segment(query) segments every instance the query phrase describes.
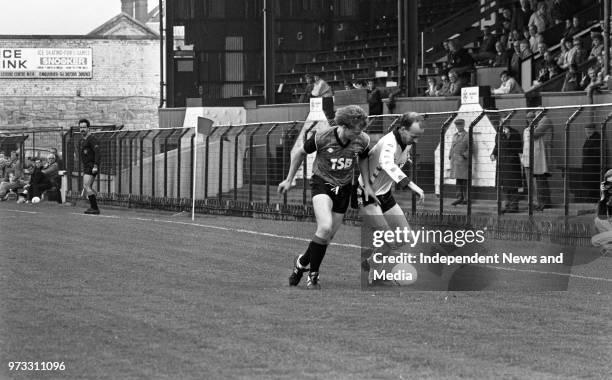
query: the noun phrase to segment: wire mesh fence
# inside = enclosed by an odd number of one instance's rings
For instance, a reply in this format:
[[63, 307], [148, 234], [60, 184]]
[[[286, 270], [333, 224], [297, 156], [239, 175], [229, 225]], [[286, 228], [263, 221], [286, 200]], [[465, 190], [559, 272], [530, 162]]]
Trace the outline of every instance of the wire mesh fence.
[[[403, 190], [405, 183], [398, 184], [395, 198], [408, 214], [423, 219], [455, 215], [471, 217], [517, 213], [521, 215], [574, 215], [582, 210], [592, 210], [599, 197], [599, 186], [603, 173], [612, 166], [608, 153], [610, 135], [607, 131], [612, 112], [612, 105], [539, 108], [431, 113], [424, 114], [424, 133], [411, 148], [412, 162], [402, 169], [426, 192], [425, 202], [419, 202], [413, 193]], [[209, 136], [197, 134], [190, 128], [95, 132], [101, 155], [100, 172], [96, 180], [102, 202], [178, 210], [189, 209], [195, 196], [197, 210], [244, 215], [267, 214], [289, 219], [312, 216], [308, 179], [312, 169], [313, 155], [308, 156], [298, 171], [292, 191], [282, 196], [277, 195], [277, 186], [287, 175], [292, 150], [315, 131], [328, 126], [326, 121], [293, 121], [286, 122], [215, 126]], [[79, 133], [70, 133], [63, 144], [70, 148], [67, 164], [71, 178], [68, 190], [78, 197], [81, 188], [78, 149], [81, 140]], [[400, 115], [373, 116], [368, 131], [373, 144], [398, 125]], [[357, 212], [347, 213], [347, 219], [358, 220]]]

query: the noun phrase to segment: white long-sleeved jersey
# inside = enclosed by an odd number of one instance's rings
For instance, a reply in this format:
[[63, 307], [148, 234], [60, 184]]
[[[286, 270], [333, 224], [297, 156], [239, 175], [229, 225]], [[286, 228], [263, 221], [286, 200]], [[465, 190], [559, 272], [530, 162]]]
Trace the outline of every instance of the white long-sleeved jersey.
[[[403, 180], [406, 176], [401, 169], [404, 164], [409, 160], [411, 145], [406, 146], [403, 150], [397, 141], [394, 133], [390, 132], [382, 137], [370, 151], [368, 155], [368, 164], [370, 175], [370, 185], [377, 195], [381, 195], [390, 191], [392, 185]], [[364, 183], [362, 176], [360, 174], [359, 182], [362, 187]]]

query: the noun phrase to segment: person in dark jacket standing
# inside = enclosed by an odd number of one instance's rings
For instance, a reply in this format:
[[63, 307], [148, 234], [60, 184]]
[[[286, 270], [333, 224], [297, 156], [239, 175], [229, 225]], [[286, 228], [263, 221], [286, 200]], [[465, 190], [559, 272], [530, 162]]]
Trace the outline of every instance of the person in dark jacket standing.
[[582, 194], [584, 202], [594, 203], [598, 201], [600, 195], [598, 186], [600, 179], [600, 172], [601, 168], [600, 161], [600, 151], [601, 136], [594, 124], [589, 124], [585, 126], [586, 139], [583, 145], [582, 152], [582, 182], [583, 190]]
[[81, 119], [79, 122], [79, 128], [82, 138], [80, 154], [83, 167], [83, 189], [90, 203], [90, 207], [84, 212], [87, 214], [92, 214], [96, 215], [100, 213], [97, 203], [96, 194], [92, 187], [95, 177], [98, 173], [99, 169], [99, 159], [100, 159], [97, 145], [94, 137], [90, 132], [90, 122], [86, 119]]
[[374, 80], [368, 80], [367, 83], [368, 95], [369, 115], [383, 115], [383, 104], [381, 91], [376, 86]]
[[518, 207], [520, 196], [518, 193], [518, 189], [522, 184], [520, 155], [522, 152], [522, 139], [520, 134], [514, 129], [505, 125], [500, 133], [496, 137], [496, 144], [490, 157], [492, 161], [499, 160], [497, 175], [497, 179], [498, 186], [501, 186], [503, 194], [506, 200], [505, 209], [501, 212], [508, 213], [515, 213], [519, 211]]
[[465, 199], [467, 190], [468, 168], [468, 159], [469, 155], [468, 146], [468, 134], [465, 130], [465, 121], [462, 119], [455, 119], [455, 125], [458, 131], [453, 135], [451, 148], [449, 153], [450, 167], [451, 167], [450, 178], [456, 179], [456, 187], [457, 191], [456, 196], [456, 200], [452, 202], [453, 207], [459, 204], [468, 204]]

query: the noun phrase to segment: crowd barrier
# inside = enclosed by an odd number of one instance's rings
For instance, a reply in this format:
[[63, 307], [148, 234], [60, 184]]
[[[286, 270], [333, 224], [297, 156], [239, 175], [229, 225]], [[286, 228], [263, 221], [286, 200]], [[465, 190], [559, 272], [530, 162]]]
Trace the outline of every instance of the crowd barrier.
[[[413, 193], [401, 190], [404, 184], [397, 185], [396, 198], [413, 222], [429, 225], [463, 223], [491, 224], [492, 233], [502, 234], [539, 235], [548, 224], [541, 216], [570, 216], [593, 211], [599, 196], [599, 184], [605, 171], [612, 167], [609, 154], [610, 136], [608, 125], [612, 115], [612, 104], [525, 108], [461, 112], [423, 113], [425, 132], [411, 151], [412, 161], [404, 170], [426, 192], [426, 201], [420, 204]], [[291, 150], [314, 131], [327, 125], [326, 121], [289, 121], [215, 126], [209, 136], [194, 133], [194, 128], [180, 128], [137, 130], [118, 129], [94, 132], [101, 156], [100, 170], [96, 185], [101, 203], [132, 207], [146, 207], [180, 211], [189, 211], [194, 197], [198, 212], [294, 219], [313, 218], [308, 180], [310, 176], [312, 157], [299, 170], [294, 189], [281, 196], [277, 194], [277, 186], [285, 177], [289, 168]], [[551, 126], [545, 146], [548, 170], [536, 179], [532, 172], [505, 172], [503, 162], [490, 159], [495, 145], [499, 144], [504, 128], [511, 129], [523, 139], [525, 130], [530, 131], [528, 148], [521, 150], [524, 166], [534, 167], [534, 133], [542, 123]], [[458, 188], [451, 172], [450, 152], [456, 130], [456, 119], [464, 119], [468, 135], [466, 204], [454, 204]], [[78, 153], [82, 135], [72, 129], [60, 138], [67, 182], [67, 199], [79, 199], [82, 185], [81, 166]], [[519, 175], [519, 214], [503, 219], [505, 198], [502, 183], [506, 177]], [[374, 143], [397, 124], [401, 114], [372, 116], [368, 131]], [[537, 186], [547, 181], [550, 195], [548, 209], [539, 209]], [[586, 236], [584, 225], [573, 232], [561, 227], [558, 236]], [[347, 215], [348, 221], [358, 221], [358, 213], [352, 209]], [[553, 236], [554, 227], [551, 223], [547, 237]], [[527, 118], [528, 113], [534, 113], [533, 121]], [[587, 140], [587, 132], [596, 135]]]

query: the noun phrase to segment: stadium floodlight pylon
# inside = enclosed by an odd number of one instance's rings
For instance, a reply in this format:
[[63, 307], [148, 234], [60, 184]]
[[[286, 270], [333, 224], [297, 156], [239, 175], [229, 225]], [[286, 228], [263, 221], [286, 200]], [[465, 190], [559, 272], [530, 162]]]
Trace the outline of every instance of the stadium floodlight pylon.
[[195, 202], [196, 194], [197, 172], [197, 160], [198, 138], [198, 133], [206, 136], [210, 135], [212, 130], [213, 120], [206, 118], [202, 117], [198, 117], [197, 123], [195, 127], [194, 155], [193, 176], [194, 180], [193, 181], [192, 211], [192, 222], [195, 218]]

